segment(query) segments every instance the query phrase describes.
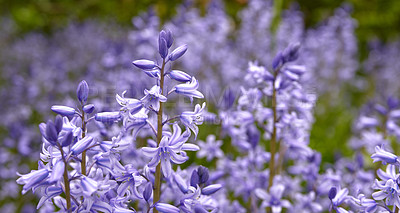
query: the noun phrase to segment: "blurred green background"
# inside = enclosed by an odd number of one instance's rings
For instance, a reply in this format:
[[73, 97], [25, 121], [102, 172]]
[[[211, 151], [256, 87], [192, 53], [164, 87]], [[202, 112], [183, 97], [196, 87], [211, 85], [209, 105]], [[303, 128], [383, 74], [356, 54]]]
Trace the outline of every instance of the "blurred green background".
[[[175, 8], [185, 1], [179, 0], [116, 0], [110, 1], [95, 0], [0, 0], [1, 15], [10, 15], [16, 22], [20, 28], [20, 32], [28, 32], [32, 30], [42, 30], [49, 32], [54, 28], [65, 26], [71, 20], [77, 21], [94, 18], [107, 19], [114, 19], [120, 23], [129, 26], [132, 17], [154, 5], [156, 13], [165, 20], [173, 16], [176, 12]], [[370, 0], [366, 1], [362, 0], [297, 0], [279, 0], [275, 2], [282, 2], [282, 8], [288, 8], [295, 3], [303, 11], [307, 27], [314, 26], [319, 22], [332, 15], [333, 11], [344, 3], [350, 3], [353, 8], [353, 17], [358, 20], [359, 26], [357, 32], [360, 42], [364, 44], [369, 40], [373, 38], [378, 38], [386, 41], [395, 38], [399, 35], [400, 23], [400, 1], [396, 0]], [[228, 12], [233, 18], [247, 4], [247, 0], [224, 0]], [[204, 10], [211, 0], [194, 0], [195, 5]]]
[[[2, 16], [11, 17], [16, 22], [20, 35], [33, 31], [38, 31], [49, 33], [65, 26], [72, 21], [77, 22], [89, 19], [112, 20], [126, 27], [131, 27], [131, 18], [151, 8], [165, 21], [174, 16], [177, 6], [184, 2], [180, 0], [115, 0], [111, 1], [95, 0], [0, 0], [0, 10]], [[306, 27], [313, 27], [333, 14], [335, 9], [347, 2], [353, 9], [352, 15], [358, 22], [357, 35], [360, 49], [359, 56], [361, 62], [368, 56], [368, 41], [378, 39], [386, 42], [397, 39], [400, 32], [400, 0], [350, 0], [346, 1], [342, 0], [277, 0], [278, 11], [294, 6], [303, 11]], [[317, 104], [316, 113], [316, 120], [311, 133], [311, 147], [321, 152], [325, 162], [334, 162], [335, 151], [339, 151], [343, 154], [350, 153], [346, 145], [351, 135], [353, 120], [357, 114], [358, 109], [370, 98], [370, 92], [358, 91], [350, 86], [342, 89], [342, 99], [350, 100], [350, 102], [342, 100], [334, 100], [337, 104], [331, 106], [332, 100], [328, 97], [320, 97]], [[223, 0], [227, 12], [238, 24], [237, 13], [247, 5], [247, 0]], [[204, 11], [211, 0], [194, 0], [196, 7]], [[360, 69], [359, 75], [363, 75]]]

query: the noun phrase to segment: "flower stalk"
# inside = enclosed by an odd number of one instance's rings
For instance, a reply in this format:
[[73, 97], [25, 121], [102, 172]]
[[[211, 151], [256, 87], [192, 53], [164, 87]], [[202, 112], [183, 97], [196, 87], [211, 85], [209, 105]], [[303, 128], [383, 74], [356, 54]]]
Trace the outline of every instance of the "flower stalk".
[[[161, 189], [161, 163], [159, 163], [156, 168], [155, 178], [155, 182], [153, 191], [154, 197], [153, 201], [155, 205], [160, 199]], [[162, 133], [163, 119], [162, 115], [163, 113], [163, 104], [161, 101], [159, 102], [160, 106], [157, 116], [157, 145], [159, 145], [161, 141], [162, 137]], [[161, 94], [163, 94], [164, 81], [164, 77], [165, 59], [163, 59], [162, 68], [161, 66], [160, 75], [160, 82]], [[157, 213], [157, 209], [154, 208], [154, 212]]]
[[[81, 170], [81, 172], [83, 175], [86, 174], [86, 150], [82, 152]], [[86, 130], [86, 124], [85, 117], [85, 113], [83, 109], [83, 106], [82, 108], [82, 118], [81, 116], [82, 124], [82, 137], [83, 139], [86, 135], [85, 136]]]
[[275, 156], [277, 148], [276, 149], [277, 137], [277, 132], [276, 125], [278, 121], [277, 114], [277, 92], [275, 82], [276, 82], [276, 78], [278, 74], [280, 69], [278, 68], [274, 73], [274, 79], [272, 82], [272, 100], [273, 120], [273, 127], [270, 144], [270, 151], [271, 155], [269, 169], [269, 176], [268, 193], [273, 183], [273, 179], [275, 175]]
[[66, 197], [67, 211], [70, 212], [71, 212], [71, 199], [70, 186], [68, 173], [67, 164], [68, 166], [67, 161], [64, 155], [64, 152], [61, 145], [58, 145], [61, 153], [62, 159], [64, 163], [64, 172], [63, 176], [64, 182], [64, 192]]

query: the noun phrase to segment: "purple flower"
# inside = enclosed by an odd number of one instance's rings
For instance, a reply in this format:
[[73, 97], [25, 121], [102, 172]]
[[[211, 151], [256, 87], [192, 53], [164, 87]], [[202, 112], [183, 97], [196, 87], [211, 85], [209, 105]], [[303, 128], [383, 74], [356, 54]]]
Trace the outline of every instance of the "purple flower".
[[181, 135], [181, 131], [180, 127], [175, 123], [173, 127], [174, 130], [173, 134], [169, 136], [169, 135], [163, 137], [159, 145], [160, 146], [156, 148], [150, 147], [143, 147], [142, 150], [143, 154], [148, 157], [151, 157], [152, 159], [149, 163], [149, 167], [156, 167], [161, 160], [161, 168], [163, 173], [165, 177], [169, 178], [172, 174], [171, 161], [176, 164], [181, 164], [185, 162], [188, 158], [187, 156], [181, 154], [183, 144], [187, 141], [189, 135], [191, 135], [186, 132]]
[[159, 35], [159, 41], [158, 39], [159, 47], [159, 52], [160, 56], [164, 59], [166, 58], [168, 54], [168, 50], [166, 38], [166, 34], [165, 31], [161, 31]]
[[47, 141], [53, 145], [57, 145], [58, 135], [57, 129], [53, 121], [49, 120], [46, 124], [45, 130], [44, 134], [42, 131], [42, 134]]
[[53, 105], [51, 108], [52, 111], [63, 116], [71, 116], [75, 114], [75, 109], [71, 107], [64, 106], [58, 105]]
[[384, 150], [383, 147], [376, 146], [375, 149], [375, 153], [371, 155], [371, 157], [373, 160], [373, 162], [382, 161], [383, 164], [385, 165], [389, 163], [389, 164], [393, 164], [398, 163], [398, 159], [397, 156], [391, 153]]
[[180, 116], [180, 119], [183, 124], [186, 128], [188, 128], [194, 132], [196, 138], [198, 133], [198, 129], [197, 125], [201, 125], [203, 122], [203, 112], [206, 105], [204, 102], [201, 108], [199, 104], [198, 103], [195, 107], [195, 109], [192, 113], [191, 111], [187, 111], [183, 112]]
[[214, 184], [207, 186], [202, 189], [202, 194], [205, 195], [210, 195], [216, 192], [222, 188], [222, 185], [220, 184]]
[[161, 93], [161, 89], [159, 86], [155, 85], [149, 90], [145, 89], [144, 94], [145, 92], [145, 96], [141, 99], [141, 101], [144, 105], [146, 107], [150, 109], [152, 108], [153, 109], [156, 111], [158, 111], [160, 107], [160, 102], [166, 102], [167, 100], [167, 98], [163, 95]]
[[50, 174], [46, 167], [42, 169], [37, 170], [33, 170], [29, 173], [24, 175], [21, 175], [17, 173], [21, 177], [17, 179], [17, 183], [23, 185], [24, 185], [22, 192], [22, 194], [24, 194], [29, 190], [38, 186], [42, 183], [45, 182], [46, 179], [49, 175]]
[[77, 91], [77, 96], [79, 101], [83, 104], [85, 104], [87, 100], [89, 92], [89, 87], [86, 81], [84, 79], [83, 82], [82, 80], [78, 86]]
[[284, 193], [285, 187], [281, 184], [274, 184], [270, 189], [270, 194], [265, 191], [259, 188], [255, 190], [255, 193], [257, 197], [263, 200], [262, 205], [266, 207], [271, 207], [273, 213], [278, 213], [282, 211], [282, 208], [289, 208], [291, 205], [289, 201], [282, 199], [283, 191]]
[[400, 208], [400, 197], [399, 199], [400, 194], [400, 190], [399, 186], [393, 179], [389, 179], [383, 184], [380, 182], [376, 180], [375, 184], [375, 188], [382, 190], [373, 193], [372, 196], [375, 200], [381, 200], [386, 199], [386, 204], [389, 205], [393, 205], [393, 204], [397, 206], [397, 208]]
[[81, 184], [82, 190], [85, 196], [91, 196], [96, 190], [97, 192], [98, 187], [98, 183], [94, 180], [91, 178], [84, 176], [81, 180]]
[[[128, 165], [125, 169], [127, 170], [122, 173], [124, 175], [118, 178], [119, 181], [122, 181], [117, 190], [117, 194], [121, 197], [125, 196], [125, 194], [129, 194], [133, 195], [136, 199], [141, 199], [144, 197], [138, 192], [137, 187], [141, 185], [146, 181], [143, 177], [139, 176], [139, 173]], [[148, 191], [146, 195], [147, 197], [148, 193]]]
[[81, 153], [87, 149], [92, 143], [93, 141], [93, 137], [91, 136], [86, 136], [78, 141], [72, 146], [71, 151], [73, 155], [77, 155]]
[[153, 189], [153, 187], [151, 183], [149, 183], [151, 182], [147, 183], [143, 192], [143, 198], [147, 201], [149, 201], [151, 197]]
[[50, 183], [54, 183], [60, 180], [61, 180], [62, 177], [64, 173], [65, 164], [64, 163], [62, 160], [59, 160], [53, 167], [53, 169], [50, 176], [49, 181]]
[[127, 91], [125, 91], [122, 93], [122, 97], [117, 94], [116, 97], [116, 99], [120, 106], [122, 106], [123, 107], [119, 110], [122, 111], [127, 111], [132, 114], [136, 114], [138, 112], [143, 108], [143, 104], [142, 101], [135, 99], [129, 98], [125, 98], [124, 95], [125, 95]]
[[96, 107], [92, 104], [87, 104], [89, 105], [85, 105], [83, 108], [83, 110], [84, 112], [89, 114], [93, 112], [95, 108]]
[[200, 147], [200, 151], [196, 153], [198, 158], [202, 158], [206, 157], [207, 161], [210, 161], [214, 159], [215, 158], [221, 158], [225, 155], [224, 154], [220, 148], [221, 144], [222, 146], [222, 142], [221, 140], [217, 140], [216, 142], [216, 137], [213, 135], [208, 135], [207, 138], [206, 142], [200, 141], [198, 143]]
[[96, 121], [105, 122], [114, 122], [118, 120], [122, 117], [120, 113], [121, 112], [100, 112], [95, 115], [95, 119]]
[[140, 59], [142, 60], [136, 60], [132, 62], [132, 64], [141, 69], [146, 70], [151, 70], [157, 66], [155, 62], [153, 61], [148, 60], [144, 59]]
[[187, 46], [186, 44], [178, 47], [174, 50], [173, 50], [169, 56], [169, 60], [172, 61], [174, 61], [181, 57], [187, 50]]
[[332, 208], [336, 210], [338, 213], [342, 213], [347, 212], [346, 210], [341, 207], [339, 207], [348, 197], [348, 189], [346, 188], [339, 190], [333, 198], [331, 199], [332, 203]]
[[360, 210], [367, 212], [367, 213], [372, 212], [376, 212], [377, 208], [378, 208], [378, 204], [375, 200], [366, 198], [364, 194], [359, 194], [357, 198], [353, 198], [353, 200], [356, 204], [360, 205]]
[[180, 212], [179, 208], [176, 207], [172, 205], [164, 203], [157, 203], [155, 206], [155, 207], [159, 212], [164, 213], [178, 213]]
[[182, 71], [177, 70], [173, 70], [168, 73], [168, 74], [170, 78], [180, 82], [186, 82], [191, 81], [191, 79], [192, 77], [188, 74]]
[[181, 94], [187, 96], [191, 99], [192, 102], [193, 98], [197, 98], [201, 99], [204, 98], [204, 95], [200, 92], [197, 90], [199, 85], [198, 81], [194, 78], [196, 77], [192, 77], [191, 81], [184, 84], [180, 84], [174, 87], [175, 92], [179, 94]]

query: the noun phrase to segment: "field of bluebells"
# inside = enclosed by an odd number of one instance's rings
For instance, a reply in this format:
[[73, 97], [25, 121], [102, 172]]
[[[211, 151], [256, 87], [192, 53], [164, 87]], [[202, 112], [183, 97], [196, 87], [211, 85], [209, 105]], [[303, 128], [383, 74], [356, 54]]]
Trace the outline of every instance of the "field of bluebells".
[[[357, 23], [351, 16], [351, 8], [347, 5], [337, 8], [333, 15], [315, 27], [305, 28], [303, 15], [296, 7], [283, 11], [275, 28], [273, 4], [269, 1], [251, 0], [238, 15], [239, 24], [235, 25], [220, 1], [211, 1], [204, 15], [189, 3], [180, 5], [175, 16], [163, 24], [152, 10], [132, 18], [132, 26], [127, 28], [110, 21], [87, 20], [82, 23], [73, 23], [50, 34], [35, 32], [16, 37], [15, 23], [9, 18], [0, 19], [0, 106], [1, 110], [0, 129], [0, 212], [96, 212], [119, 213], [138, 212], [183, 213], [226, 212], [306, 212], [400, 212], [400, 145], [400, 83], [400, 41], [387, 43], [371, 41], [366, 59], [361, 61], [355, 31]], [[331, 135], [349, 131], [349, 137], [334, 142]], [[348, 122], [343, 131], [334, 122]]]

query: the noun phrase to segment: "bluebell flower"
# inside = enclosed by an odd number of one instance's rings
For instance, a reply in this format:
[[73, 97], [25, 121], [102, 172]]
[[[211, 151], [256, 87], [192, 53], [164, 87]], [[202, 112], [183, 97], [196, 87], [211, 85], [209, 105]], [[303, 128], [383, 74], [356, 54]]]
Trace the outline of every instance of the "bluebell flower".
[[86, 81], [84, 80], [80, 82], [78, 86], [77, 90], [76, 94], [77, 93], [78, 100], [83, 104], [85, 104], [87, 100], [89, 93], [89, 87]]
[[118, 120], [122, 117], [119, 111], [115, 112], [101, 112], [96, 114], [95, 116], [95, 120], [98, 121], [107, 123], [112, 122], [114, 122]]
[[371, 155], [371, 157], [373, 160], [373, 162], [382, 161], [382, 162], [384, 165], [389, 164], [398, 164], [398, 157], [395, 155], [391, 153], [384, 150], [383, 147], [377, 146], [375, 148], [375, 153]]
[[220, 184], [211, 184], [213, 185], [209, 185], [203, 188], [202, 190], [202, 194], [205, 195], [210, 195], [216, 192], [222, 188], [223, 186]]
[[160, 56], [164, 59], [166, 58], [168, 54], [168, 50], [166, 38], [167, 35], [166, 35], [165, 31], [161, 31], [159, 35], [158, 43], [159, 45], [159, 52]]
[[174, 131], [173, 134], [169, 136], [163, 136], [162, 140], [157, 148], [151, 147], [143, 147], [142, 150], [143, 154], [148, 157], [150, 157], [153, 159], [148, 163], [149, 167], [156, 167], [161, 160], [161, 168], [163, 173], [166, 178], [168, 178], [172, 175], [171, 161], [176, 164], [182, 164], [189, 158], [185, 155], [181, 154], [183, 144], [187, 141], [188, 137], [183, 134], [181, 136], [181, 131], [180, 127], [175, 123], [173, 127]]
[[196, 138], [199, 131], [197, 125], [201, 125], [203, 122], [203, 112], [206, 105], [207, 104], [203, 103], [201, 108], [199, 104], [198, 103], [195, 107], [195, 109], [193, 112], [189, 111], [182, 112], [180, 116], [180, 119], [183, 125], [191, 130], [192, 130], [195, 135]]
[[373, 192], [372, 197], [376, 200], [381, 200], [386, 199], [386, 203], [387, 205], [391, 205], [395, 204], [399, 209], [400, 207], [400, 188], [398, 184], [398, 183], [400, 176], [398, 168], [394, 165], [391, 164], [387, 165], [386, 172], [383, 172], [380, 168], [377, 172], [378, 177], [381, 179], [380, 181], [376, 180], [374, 185], [373, 188], [381, 191]]
[[280, 213], [282, 210], [282, 208], [289, 208], [291, 205], [289, 201], [284, 199], [282, 199], [283, 191], [284, 193], [285, 187], [281, 184], [274, 184], [270, 189], [270, 194], [265, 191], [261, 189], [257, 188], [255, 191], [256, 196], [262, 200], [263, 200], [262, 205], [265, 207], [271, 207], [273, 213]]
[[16, 173], [21, 177], [17, 179], [17, 183], [25, 186], [23, 186], [22, 194], [24, 194], [29, 190], [38, 186], [42, 183], [45, 182], [50, 173], [47, 168], [43, 168], [43, 169], [36, 170], [32, 170], [30, 173], [23, 175]]
[[83, 107], [83, 111], [88, 114], [90, 114], [94, 111], [95, 107], [93, 104], [88, 104]]
[[71, 107], [59, 105], [53, 105], [51, 108], [52, 111], [63, 116], [73, 116], [75, 113], [75, 109]]
[[182, 45], [178, 47], [170, 53], [169, 58], [170, 61], [174, 61], [181, 57], [187, 50], [187, 45], [185, 44], [186, 45]]
[[94, 180], [91, 178], [85, 176], [80, 180], [82, 190], [84, 195], [89, 197], [90, 196], [95, 192], [97, 191], [98, 187], [98, 183]]
[[50, 183], [54, 183], [60, 180], [61, 180], [62, 177], [64, 173], [65, 164], [61, 159], [54, 164], [52, 169], [53, 169], [50, 176], [49, 181]]
[[164, 213], [178, 213], [180, 212], [179, 208], [176, 207], [170, 204], [162, 203], [158, 203], [154, 206], [159, 212]]
[[122, 106], [123, 107], [119, 110], [124, 112], [127, 111], [132, 114], [136, 114], [138, 112], [143, 108], [143, 104], [142, 101], [136, 99], [130, 98], [126, 98], [124, 97], [127, 91], [125, 90], [122, 94], [122, 96], [116, 95], [116, 99], [120, 106]]
[[46, 123], [45, 132], [42, 132], [42, 134], [47, 141], [53, 145], [56, 145], [58, 140], [58, 134], [57, 129], [53, 121], [51, 120], [50, 120]]
[[181, 94], [190, 98], [191, 102], [193, 99], [193, 98], [197, 98], [201, 99], [205, 97], [204, 96], [201, 92], [197, 91], [199, 84], [195, 77], [192, 77], [191, 81], [184, 84], [180, 84], [174, 87], [174, 89], [173, 89], [176, 93]]
[[37, 206], [37, 209], [39, 209], [46, 201], [55, 197], [59, 195], [63, 192], [62, 188], [58, 186], [48, 186], [50, 187], [46, 187], [45, 191], [44, 189], [44, 194], [41, 198]]
[[157, 67], [157, 64], [153, 61], [148, 60], [144, 59], [140, 59], [142, 60], [136, 60], [132, 62], [132, 64], [141, 69], [146, 70], [151, 70]]
[[400, 190], [399, 186], [394, 179], [390, 179], [383, 183], [382, 185], [382, 182], [376, 180], [375, 184], [375, 188], [382, 190], [373, 193], [372, 196], [375, 200], [386, 200], [386, 205], [396, 205], [398, 209], [399, 207], [400, 209], [400, 197], [399, 199], [400, 194]]
[[145, 95], [141, 100], [141, 101], [144, 105], [146, 107], [149, 109], [154, 109], [152, 110], [158, 111], [160, 107], [160, 102], [166, 102], [167, 100], [167, 98], [163, 95], [161, 93], [161, 89], [158, 85], [154, 85], [150, 90], [145, 89], [144, 91]]
[[122, 171], [122, 175], [116, 175], [118, 181], [122, 181], [117, 190], [117, 194], [121, 197], [126, 195], [124, 194], [132, 195], [137, 199], [141, 199], [144, 197], [138, 192], [137, 188], [141, 185], [147, 181], [140, 175], [140, 173], [133, 168], [132, 165], [126, 165], [124, 171]]
[[347, 188], [343, 188], [338, 191], [337, 192], [335, 196], [331, 199], [332, 208], [338, 212], [339, 213], [347, 213], [348, 211], [341, 207], [339, 207], [343, 202], [349, 198], [348, 195], [348, 190]]
[[93, 138], [92, 136], [85, 136], [85, 137], [77, 141], [71, 148], [71, 152], [73, 155], [77, 155], [81, 153], [87, 149], [91, 144], [92, 146]]
[[221, 144], [222, 146], [222, 141], [220, 140], [216, 140], [216, 139], [215, 135], [211, 135], [207, 136], [206, 142], [200, 141], [198, 143], [200, 147], [200, 151], [196, 153], [198, 158], [202, 158], [206, 157], [206, 160], [209, 161], [213, 160], [215, 158], [221, 158], [225, 155], [224, 154], [220, 148]]
[[143, 198], [148, 202], [150, 199], [152, 195], [153, 187], [151, 183], [149, 183], [151, 182], [147, 183], [143, 192]]
[[186, 82], [191, 81], [192, 77], [188, 74], [182, 71], [177, 70], [173, 70], [169, 72], [168, 75], [170, 78], [180, 82]]
[[134, 132], [132, 133], [133, 137], [137, 137], [136, 136], [141, 129], [147, 125], [148, 119], [148, 114], [149, 110], [145, 108], [142, 108], [140, 111], [133, 115], [129, 113], [128, 116], [125, 116], [123, 121], [123, 125], [125, 129], [125, 131], [127, 131], [131, 129], [134, 129]]
[[366, 198], [364, 194], [359, 194], [357, 198], [353, 198], [353, 202], [360, 206], [360, 210], [365, 212], [368, 213], [376, 212], [378, 208], [378, 204], [375, 200]]

